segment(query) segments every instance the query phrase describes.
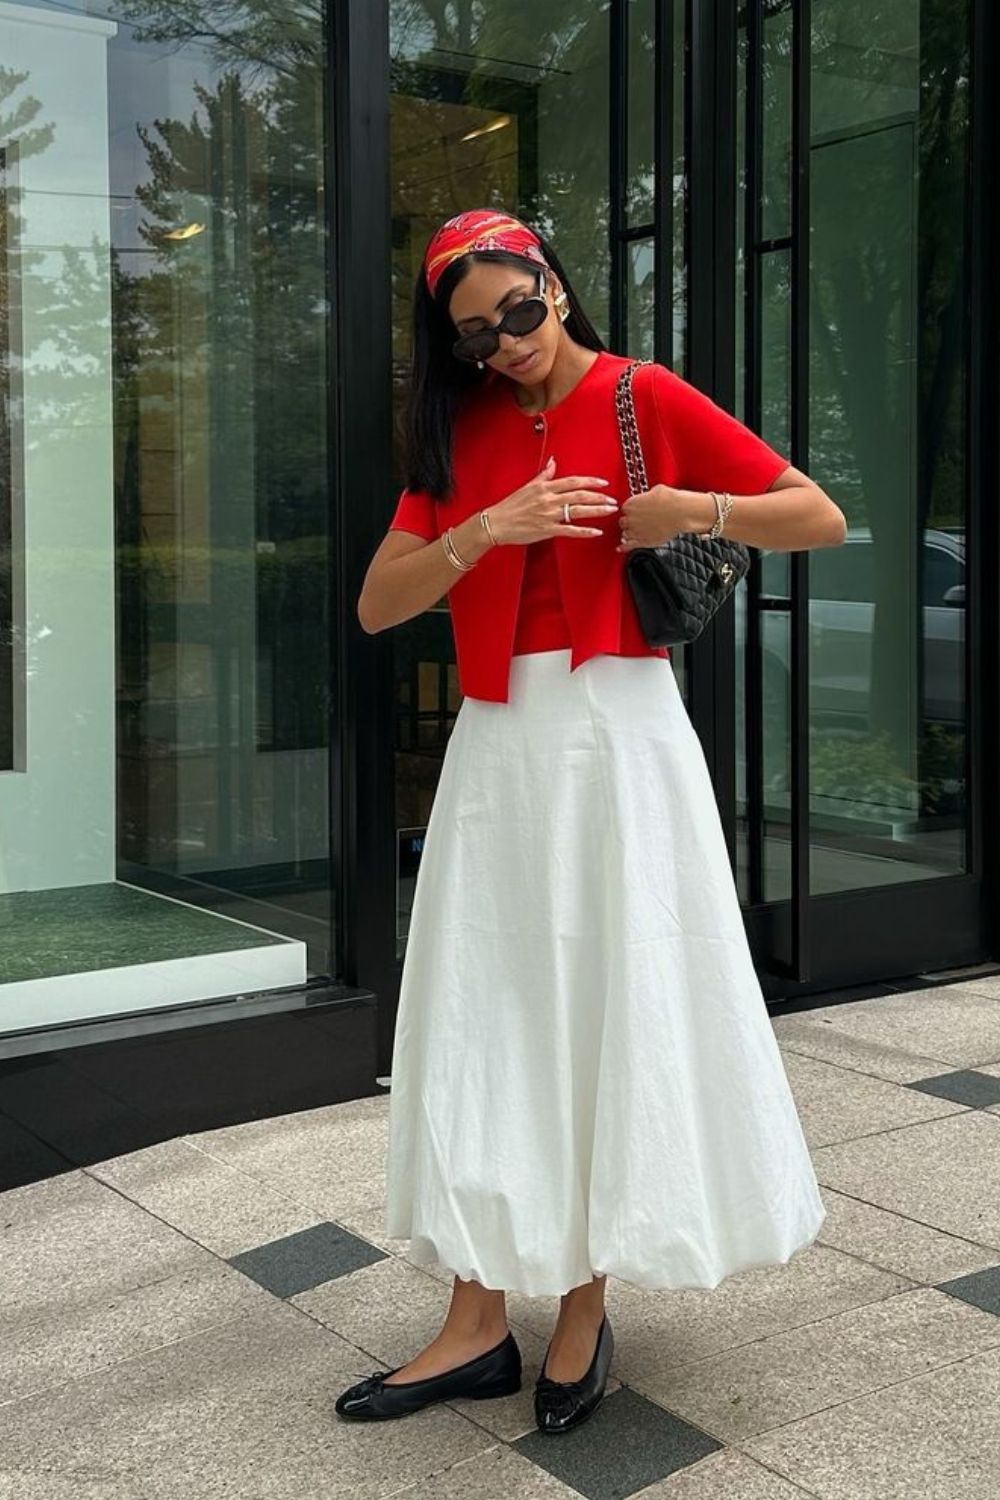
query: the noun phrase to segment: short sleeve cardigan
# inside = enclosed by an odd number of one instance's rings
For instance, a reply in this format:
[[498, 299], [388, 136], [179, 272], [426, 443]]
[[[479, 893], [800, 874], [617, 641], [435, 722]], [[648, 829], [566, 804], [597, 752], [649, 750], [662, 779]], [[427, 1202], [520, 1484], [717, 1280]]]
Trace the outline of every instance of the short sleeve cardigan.
[[[509, 670], [513, 650], [547, 649], [560, 638], [544, 571], [552, 564], [561, 599], [571, 671], [597, 653], [669, 656], [668, 647], [652, 647], [645, 641], [625, 574], [628, 552], [617, 552], [620, 530], [617, 511], [579, 523], [600, 527], [602, 536], [579, 539], [550, 538], [541, 543], [497, 545], [486, 552], [469, 572], [461, 574], [448, 590], [460, 689], [463, 695], [508, 702]], [[403, 489], [390, 525], [434, 541], [450, 526], [501, 500], [535, 476], [553, 454], [557, 460], [555, 476], [592, 475], [608, 478], [607, 493], [623, 502], [629, 494], [614, 405], [614, 386], [628, 358], [601, 350], [568, 395], [540, 413], [526, 413], [517, 403], [510, 380], [492, 372], [459, 411], [453, 430], [453, 489], [439, 501], [423, 490]], [[649, 363], [636, 372], [633, 389], [649, 483], [744, 494], [764, 493], [789, 464], [787, 459], [702, 392], [663, 365]], [[546, 552], [532, 559], [531, 591], [520, 609], [528, 547]], [[529, 611], [533, 597], [546, 607], [535, 616]]]

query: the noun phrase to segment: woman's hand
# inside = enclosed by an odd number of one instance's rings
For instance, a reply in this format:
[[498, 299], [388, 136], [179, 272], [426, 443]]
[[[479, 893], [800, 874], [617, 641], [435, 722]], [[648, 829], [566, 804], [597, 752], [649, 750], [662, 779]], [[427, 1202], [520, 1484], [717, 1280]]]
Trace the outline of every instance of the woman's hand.
[[619, 509], [619, 524], [623, 539], [615, 549], [619, 552], [628, 552], [638, 547], [661, 546], [679, 534], [690, 529], [690, 492], [659, 484], [644, 492], [638, 493], [623, 501]]
[[[576, 524], [576, 518], [606, 517], [619, 509], [618, 503], [599, 488], [609, 482], [601, 477], [575, 475], [554, 479], [555, 459], [551, 456], [543, 468], [532, 480], [497, 503], [486, 508], [488, 520], [497, 543], [526, 543], [555, 536], [588, 537], [604, 535], [603, 529]], [[564, 521], [563, 505], [570, 504], [571, 523]]]

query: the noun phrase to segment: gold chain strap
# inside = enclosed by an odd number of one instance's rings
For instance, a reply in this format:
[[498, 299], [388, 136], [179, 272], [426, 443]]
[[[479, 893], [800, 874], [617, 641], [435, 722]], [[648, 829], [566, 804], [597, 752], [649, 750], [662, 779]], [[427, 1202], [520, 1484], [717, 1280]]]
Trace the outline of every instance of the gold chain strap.
[[627, 366], [616, 387], [616, 412], [631, 494], [643, 493], [648, 489], [647, 476], [635, 410], [632, 388], [632, 380], [639, 365], [652, 363], [647, 359], [641, 359]]

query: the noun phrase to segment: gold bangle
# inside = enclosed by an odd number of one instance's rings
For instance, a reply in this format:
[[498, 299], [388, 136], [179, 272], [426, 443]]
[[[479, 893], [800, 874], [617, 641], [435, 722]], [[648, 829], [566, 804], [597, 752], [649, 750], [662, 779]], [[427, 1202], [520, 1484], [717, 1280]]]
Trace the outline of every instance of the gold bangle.
[[491, 524], [488, 517], [486, 509], [482, 509], [479, 514], [481, 523], [489, 538], [492, 545], [500, 545], [493, 532]]
[[709, 538], [717, 534], [716, 529], [719, 524], [719, 520], [721, 513], [721, 506], [719, 496], [713, 491], [706, 492], [713, 501], [716, 512], [716, 516], [710, 528], [705, 531], [697, 534], [703, 537]]
[[475, 564], [462, 559], [454, 544], [452, 536], [453, 527], [448, 527], [441, 539], [445, 552], [453, 566], [462, 571], [469, 571], [474, 568]]

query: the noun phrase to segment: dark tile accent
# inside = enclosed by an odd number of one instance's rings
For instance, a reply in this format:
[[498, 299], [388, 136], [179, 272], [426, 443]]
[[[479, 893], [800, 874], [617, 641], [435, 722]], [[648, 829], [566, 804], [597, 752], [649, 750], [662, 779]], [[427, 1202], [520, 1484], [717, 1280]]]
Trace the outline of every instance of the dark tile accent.
[[624, 1386], [607, 1395], [588, 1419], [577, 1428], [561, 1435], [546, 1435], [536, 1430], [515, 1440], [511, 1446], [588, 1500], [621, 1500], [694, 1463], [724, 1446], [709, 1434]]
[[937, 1288], [959, 1299], [967, 1302], [987, 1312], [1000, 1316], [1000, 1264], [968, 1275], [937, 1284]]
[[387, 1257], [386, 1252], [335, 1223], [324, 1222], [228, 1258], [231, 1265], [279, 1297], [290, 1297]]
[[973, 1070], [956, 1070], [910, 1082], [905, 1086], [975, 1108], [985, 1108], [1000, 1102], [1000, 1078]]

